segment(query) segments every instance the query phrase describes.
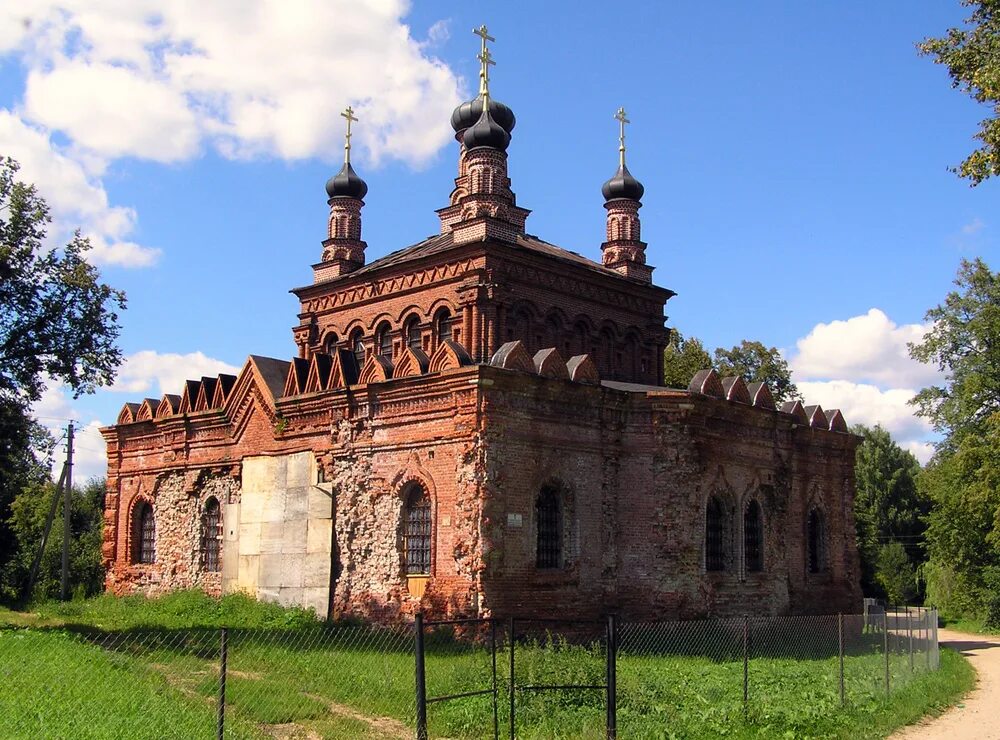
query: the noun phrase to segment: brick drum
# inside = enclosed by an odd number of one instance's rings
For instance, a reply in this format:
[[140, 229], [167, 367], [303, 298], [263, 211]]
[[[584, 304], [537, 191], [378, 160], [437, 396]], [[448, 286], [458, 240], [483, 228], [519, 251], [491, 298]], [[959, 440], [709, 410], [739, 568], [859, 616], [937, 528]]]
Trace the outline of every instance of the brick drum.
[[[389, 622], [422, 610], [436, 616], [595, 616], [612, 611], [636, 619], [755, 613], [796, 614], [852, 610], [861, 597], [853, 515], [855, 445], [839, 412], [793, 402], [777, 410], [766, 387], [704, 371], [685, 389], [662, 388], [666, 303], [674, 293], [654, 284], [639, 233], [639, 201], [625, 197], [608, 199], [606, 242], [594, 234], [599, 263], [524, 232], [529, 211], [518, 206], [507, 173], [507, 146], [466, 146], [460, 129], [459, 172], [447, 206], [440, 210], [441, 233], [365, 265], [360, 199], [335, 193], [312, 283], [294, 290], [301, 307], [292, 333], [298, 355], [287, 361], [251, 355], [238, 375], [191, 380], [176, 394], [124, 405], [116, 425], [105, 428], [109, 467], [103, 550], [107, 590], [120, 594], [197, 587], [214, 594], [242, 589], [262, 598], [313, 607], [321, 616], [355, 615]], [[140, 563], [139, 502], [153, 506], [156, 545], [148, 563]], [[206, 510], [218, 502], [222, 526], [206, 533]]]

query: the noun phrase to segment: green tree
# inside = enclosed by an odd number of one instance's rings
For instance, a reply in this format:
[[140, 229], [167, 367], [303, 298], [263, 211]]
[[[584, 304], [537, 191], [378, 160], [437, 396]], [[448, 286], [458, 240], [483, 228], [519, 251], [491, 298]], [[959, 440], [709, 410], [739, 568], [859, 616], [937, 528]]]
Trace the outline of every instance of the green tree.
[[[61, 586], [61, 557], [63, 537], [62, 516], [63, 498], [60, 499], [32, 593], [25, 592], [32, 562], [38, 553], [55, 489], [53, 482], [49, 481], [40, 485], [25, 487], [12, 503], [11, 527], [15, 535], [17, 549], [4, 571], [0, 585], [7, 599], [15, 599], [23, 595], [35, 600], [59, 597]], [[103, 571], [101, 560], [104, 496], [106, 488], [105, 479], [92, 479], [82, 487], [73, 487], [71, 508], [71, 533], [69, 571], [70, 590], [75, 595], [88, 596], [98, 594], [103, 586]]]
[[911, 402], [917, 406], [918, 414], [929, 419], [937, 430], [947, 434], [946, 444], [953, 444], [964, 432], [981, 430], [985, 421], [1000, 409], [1000, 275], [993, 273], [983, 261], [978, 258], [972, 261], [962, 260], [955, 283], [960, 289], [947, 294], [945, 302], [927, 311], [925, 318], [932, 326], [921, 342], [909, 344], [910, 355], [921, 362], [935, 365], [945, 373], [946, 380], [942, 384], [922, 389]]
[[877, 581], [882, 588], [889, 603], [900, 605], [910, 603], [917, 594], [916, 581], [916, 570], [904, 545], [900, 542], [893, 542], [879, 546], [875, 572]]
[[982, 619], [992, 626], [1000, 627], [1000, 414], [994, 414], [985, 421], [980, 431], [964, 433], [954, 447], [937, 456], [918, 479], [924, 493], [932, 502], [926, 535], [929, 562], [925, 570], [928, 599], [949, 615]]
[[664, 382], [666, 386], [674, 388], [687, 388], [694, 375], [700, 370], [712, 367], [712, 358], [698, 339], [693, 337], [686, 340], [679, 331], [675, 329], [671, 331], [671, 340], [664, 352]]
[[856, 487], [854, 508], [857, 540], [862, 569], [862, 588], [867, 595], [886, 589], [880, 565], [884, 557], [883, 549], [890, 544], [898, 544], [907, 556], [910, 572], [920, 566], [926, 558], [922, 541], [925, 527], [924, 518], [929, 511], [929, 502], [918, 488], [917, 479], [920, 473], [920, 465], [911, 453], [902, 449], [882, 426], [869, 427], [856, 424], [851, 431], [863, 438], [856, 451], [855, 473]]
[[956, 168], [952, 168], [960, 177], [968, 179], [973, 187], [990, 177], [1000, 174], [1000, 0], [963, 0], [962, 4], [973, 9], [965, 28], [950, 28], [944, 37], [926, 39], [917, 46], [923, 55], [933, 56], [935, 63], [947, 65], [953, 88], [958, 88], [989, 109], [991, 114], [980, 123], [979, 131], [974, 135], [982, 144]]
[[84, 259], [91, 244], [78, 233], [63, 248], [53, 248], [45, 242], [50, 217], [48, 206], [33, 186], [17, 180], [18, 163], [0, 156], [0, 572], [17, 549], [11, 527], [11, 504], [24, 489], [35, 488], [48, 478], [48, 462], [44, 435], [29, 414], [30, 404], [38, 400], [48, 380], [64, 383], [77, 395], [93, 391], [96, 386], [110, 383], [122, 358], [116, 343], [119, 333], [118, 312], [125, 307], [125, 294], [102, 283], [98, 270]]
[[714, 364], [721, 377], [740, 375], [746, 382], [764, 382], [768, 384], [777, 404], [800, 397], [798, 390], [791, 378], [791, 371], [786, 360], [782, 356], [778, 349], [773, 347], [769, 348], [758, 341], [743, 340], [740, 344], [728, 350], [721, 348], [716, 349], [714, 355]]

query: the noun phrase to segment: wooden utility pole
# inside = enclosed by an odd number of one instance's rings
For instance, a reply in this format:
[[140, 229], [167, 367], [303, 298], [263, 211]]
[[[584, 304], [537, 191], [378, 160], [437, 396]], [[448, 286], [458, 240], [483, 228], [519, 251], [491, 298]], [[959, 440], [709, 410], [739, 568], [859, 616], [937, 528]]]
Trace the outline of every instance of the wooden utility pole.
[[65, 465], [64, 502], [64, 526], [62, 554], [61, 599], [65, 601], [69, 599], [69, 551], [71, 535], [71, 515], [72, 479], [74, 429], [73, 422], [69, 421], [67, 431], [67, 457]]

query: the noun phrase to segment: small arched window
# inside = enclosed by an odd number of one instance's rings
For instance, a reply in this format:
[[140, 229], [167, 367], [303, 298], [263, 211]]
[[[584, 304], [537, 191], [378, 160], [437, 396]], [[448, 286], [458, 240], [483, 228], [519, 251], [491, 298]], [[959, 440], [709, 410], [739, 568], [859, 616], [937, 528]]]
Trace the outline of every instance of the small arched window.
[[221, 570], [221, 548], [222, 532], [221, 509], [218, 499], [212, 497], [207, 500], [202, 513], [201, 524], [201, 553], [203, 569], [208, 572], [217, 572]]
[[452, 331], [453, 319], [448, 309], [442, 309], [436, 314], [434, 323], [435, 329], [435, 339], [438, 344], [446, 340], [451, 340], [453, 335]]
[[422, 349], [421, 342], [421, 334], [419, 324], [419, 318], [416, 316], [412, 316], [407, 321], [405, 325], [405, 332], [406, 342], [408, 347], [415, 350]]
[[827, 567], [826, 536], [826, 528], [823, 514], [818, 508], [814, 508], [809, 512], [807, 530], [808, 566], [809, 573], [820, 573], [826, 571]]
[[339, 341], [337, 334], [333, 332], [329, 332], [326, 336], [323, 343], [323, 351], [327, 354], [333, 354]]
[[751, 500], [747, 505], [744, 514], [744, 557], [746, 572], [760, 572], [764, 569], [763, 546], [763, 521], [761, 508], [757, 500]]
[[431, 566], [431, 506], [429, 497], [425, 489], [420, 484], [413, 484], [405, 496], [404, 519], [404, 567], [407, 575], [429, 575]]
[[150, 503], [143, 501], [136, 506], [135, 513], [135, 532], [134, 536], [135, 540], [133, 562], [144, 564], [150, 564], [155, 562], [155, 521], [153, 508]]
[[366, 350], [363, 338], [362, 330], [358, 329], [352, 332], [350, 344], [359, 371], [363, 366], [366, 358]]
[[390, 325], [386, 322], [382, 322], [376, 330], [376, 344], [379, 355], [388, 360], [392, 360], [392, 335]]
[[713, 496], [708, 501], [706, 508], [705, 541], [705, 566], [707, 571], [724, 571], [726, 567], [726, 516], [724, 504], [718, 497]]
[[555, 487], [546, 485], [542, 488], [536, 502], [537, 541], [536, 560], [536, 566], [540, 569], [552, 569], [562, 567], [562, 517], [560, 497]]

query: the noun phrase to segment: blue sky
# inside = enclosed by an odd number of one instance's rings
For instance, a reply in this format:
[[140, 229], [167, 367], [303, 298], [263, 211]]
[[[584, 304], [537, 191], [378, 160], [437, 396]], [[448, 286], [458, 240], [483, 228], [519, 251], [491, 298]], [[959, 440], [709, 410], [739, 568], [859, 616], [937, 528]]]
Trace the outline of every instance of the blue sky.
[[496, 39], [492, 89], [518, 115], [509, 157], [517, 203], [532, 210], [527, 231], [598, 260], [605, 222], [599, 187], [616, 169], [616, 107], [627, 107], [630, 170], [647, 186], [641, 214], [655, 281], [679, 293], [668, 305], [669, 323], [715, 347], [753, 338], [783, 349], [808, 400], [844, 409], [848, 421], [882, 422], [923, 460], [929, 453], [930, 430], [911, 415], [905, 400], [936, 375], [906, 358], [905, 342], [920, 338], [924, 313], [948, 292], [960, 259], [981, 256], [997, 270], [999, 182], [971, 188], [946, 169], [967, 155], [982, 109], [950, 86], [945, 70], [917, 54], [913, 43], [963, 21], [963, 9], [955, 2], [718, 3], [471, 3], [319, 2], [170, 3], [28, 0], [0, 10], [0, 153], [15, 155], [55, 208], [54, 239], [78, 225], [94, 238], [105, 279], [129, 294], [121, 345], [129, 360], [116, 387], [75, 402], [54, 386], [37, 410], [54, 427], [72, 416], [87, 428], [80, 442], [84, 474], [101, 472], [102, 445], [96, 427], [113, 421], [123, 402], [180, 390], [180, 379], [241, 365], [248, 353], [290, 358], [297, 305], [287, 289], [309, 283], [324, 233], [324, 181], [340, 166], [343, 120], [336, 114], [350, 102], [358, 111], [355, 165], [370, 186], [363, 219], [369, 261], [438, 231], [434, 210], [446, 204], [457, 161], [447, 117], [453, 105], [475, 93], [478, 43], [470, 29], [485, 22]]

